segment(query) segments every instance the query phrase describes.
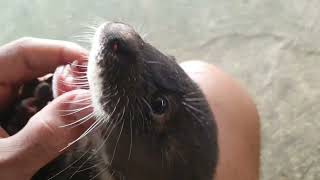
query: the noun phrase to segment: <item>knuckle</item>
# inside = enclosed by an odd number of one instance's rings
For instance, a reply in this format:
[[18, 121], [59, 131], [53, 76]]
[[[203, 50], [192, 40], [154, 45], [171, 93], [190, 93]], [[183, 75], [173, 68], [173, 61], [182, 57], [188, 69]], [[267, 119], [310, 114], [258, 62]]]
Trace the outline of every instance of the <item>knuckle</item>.
[[35, 38], [27, 36], [23, 37], [22, 37], [17, 40], [19, 43], [27, 43], [33, 41]]
[[35, 38], [29, 37], [24, 37], [20, 38], [14, 42], [17, 44], [23, 45], [28, 44], [31, 42], [32, 42], [36, 39]]
[[17, 53], [22, 54], [20, 53], [24, 53], [24, 51], [28, 45], [32, 44], [33, 41], [34, 43], [35, 38], [29, 37], [24, 37], [20, 38], [16, 40], [13, 42], [13, 46]]

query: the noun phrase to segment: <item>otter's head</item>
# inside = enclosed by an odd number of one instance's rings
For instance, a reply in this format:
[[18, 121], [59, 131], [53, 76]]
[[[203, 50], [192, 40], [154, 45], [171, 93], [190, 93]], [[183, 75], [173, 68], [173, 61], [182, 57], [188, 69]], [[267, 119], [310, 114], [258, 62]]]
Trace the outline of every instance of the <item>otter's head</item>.
[[115, 22], [107, 22], [99, 27], [94, 38], [88, 64], [88, 79], [96, 118], [102, 122], [100, 135], [105, 142], [105, 147], [102, 152], [102, 156], [107, 157], [108, 164], [110, 171], [118, 172], [127, 179], [160, 179], [164, 180], [185, 179], [212, 180], [217, 160], [217, 136], [215, 123], [211, 112], [204, 96], [197, 86], [180, 67], [172, 56], [165, 55], [143, 40], [132, 27], [126, 24]]

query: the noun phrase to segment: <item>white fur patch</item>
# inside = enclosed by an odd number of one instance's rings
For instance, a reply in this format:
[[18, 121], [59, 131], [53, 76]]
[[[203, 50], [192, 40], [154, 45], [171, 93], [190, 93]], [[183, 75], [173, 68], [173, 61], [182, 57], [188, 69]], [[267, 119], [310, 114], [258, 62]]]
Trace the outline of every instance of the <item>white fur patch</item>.
[[100, 56], [100, 52], [102, 48], [102, 46], [99, 40], [102, 32], [103, 27], [107, 24], [103, 23], [98, 29], [92, 41], [92, 45], [89, 57], [87, 72], [88, 79], [92, 101], [92, 102], [94, 109], [95, 115], [99, 118], [109, 119], [107, 114], [105, 113], [101, 104], [99, 101], [102, 96], [103, 96], [102, 91], [102, 78], [100, 77], [99, 76], [101, 72], [101, 67], [98, 66], [96, 62], [103, 58]]
[[[101, 118], [106, 121], [109, 119], [109, 115], [105, 113], [105, 112], [101, 103], [99, 102], [101, 97], [103, 96], [102, 89], [102, 78], [99, 76], [101, 72], [101, 67], [98, 66], [97, 62], [103, 58], [100, 53], [103, 47], [102, 46], [100, 42], [100, 38], [102, 31], [104, 27], [107, 23], [104, 23], [98, 28], [92, 41], [92, 45], [89, 57], [87, 72], [87, 74], [90, 90], [91, 97], [95, 115], [98, 119]], [[114, 180], [114, 179], [108, 170], [105, 170], [106, 166], [108, 166], [109, 162], [109, 159], [105, 152], [105, 147], [102, 147], [100, 151], [100, 157], [104, 160], [105, 164], [100, 167], [99, 168], [101, 172], [103, 171], [99, 177], [100, 180]], [[98, 146], [102, 144], [104, 140], [100, 137], [92, 139], [94, 140], [97, 145]]]

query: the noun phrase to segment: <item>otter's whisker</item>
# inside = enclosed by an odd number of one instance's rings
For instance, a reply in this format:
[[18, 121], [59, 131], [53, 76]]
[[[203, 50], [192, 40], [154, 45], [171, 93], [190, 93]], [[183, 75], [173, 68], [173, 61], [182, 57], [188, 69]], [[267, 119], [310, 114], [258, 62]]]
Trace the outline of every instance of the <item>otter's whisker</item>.
[[76, 85], [68, 84], [64, 84], [70, 87], [81, 89], [89, 89], [89, 85]]
[[152, 108], [148, 101], [143, 97], [144, 98], [141, 98], [143, 102], [147, 105], [150, 110], [152, 110]]
[[63, 90], [60, 88], [56, 87], [57, 91], [63, 93], [67, 93], [68, 91]]
[[185, 98], [183, 99], [187, 102], [205, 102], [206, 101], [205, 98]]
[[91, 38], [90, 37], [80, 36], [73, 36], [74, 40], [75, 38], [76, 40], [77, 41], [83, 42], [90, 43]]
[[88, 28], [90, 27], [84, 26], [85, 30], [82, 31], [74, 35], [75, 36], [81, 36], [83, 34], [87, 34], [94, 35], [96, 31], [92, 29]]
[[[71, 127], [71, 129], [81, 125], [85, 123], [90, 120], [92, 119], [90, 118], [88, 118], [88, 119], [79, 123], [69, 127], [70, 129]], [[92, 118], [93, 118], [93, 117], [92, 116]]]
[[86, 72], [81, 72], [85, 74], [83, 75], [78, 75], [78, 74], [82, 73], [78, 71], [79, 72], [73, 72], [75, 75], [73, 77], [74, 80], [84, 81], [88, 81], [88, 78], [87, 77]]
[[92, 31], [96, 32], [101, 24], [106, 21], [102, 18], [98, 18], [100, 19], [95, 18], [95, 19], [89, 21], [92, 23], [88, 24], [90, 23], [86, 24], [88, 23], [84, 24], [81, 24], [82, 27], [90, 31]]
[[65, 109], [59, 110], [57, 111], [61, 112], [76, 112], [74, 111], [78, 112], [78, 110], [82, 110], [92, 106], [91, 103], [90, 105], [77, 108], [78, 109], [67, 109], [63, 110]]
[[71, 76], [74, 78], [72, 79], [87, 80], [87, 72], [85, 71], [79, 71], [72, 69], [70, 69], [71, 73], [76, 75]]
[[88, 65], [81, 65], [75, 64], [71, 64], [71, 66], [76, 67], [87, 68]]
[[201, 119], [200, 120], [201, 116], [196, 115], [193, 111], [188, 108], [186, 108], [186, 112], [187, 111], [198, 121], [201, 126], [203, 125], [203, 123]]
[[93, 113], [91, 113], [87, 115], [76, 121], [65, 125], [59, 126], [61, 128], [69, 127], [74, 125], [77, 124], [82, 123], [80, 122], [85, 122], [92, 118], [94, 116]]
[[193, 95], [197, 96], [196, 97], [201, 93], [197, 91], [192, 91], [190, 92], [189, 92], [182, 96], [187, 97]]
[[109, 116], [110, 117], [112, 117], [117, 108], [118, 105], [121, 99], [119, 97], [118, 100], [113, 111], [112, 112]]
[[81, 35], [77, 35], [71, 36], [74, 38], [78, 40], [81, 39], [90, 41], [93, 36], [94, 35], [90, 34], [82, 33]]
[[80, 34], [72, 36], [75, 37], [81, 37], [79, 38], [84, 37], [89, 37], [90, 35], [91, 39], [94, 35], [94, 32], [88, 31], [83, 31], [85, 32], [81, 32]]
[[110, 100], [106, 101], [104, 104], [103, 102], [103, 107], [104, 107], [110, 103], [112, 101]]
[[97, 126], [102, 122], [100, 121], [94, 121], [96, 122], [92, 124], [82, 135], [75, 140], [71, 142], [64, 148], [59, 151], [61, 152], [68, 148], [80, 140], [88, 134]]
[[52, 180], [54, 178], [58, 176], [70, 168], [78, 162], [88, 153], [89, 153], [90, 149], [88, 150], [79, 157], [78, 159], [71, 163], [66, 167], [54, 175], [49, 178], [48, 179], [48, 180]]
[[70, 82], [63, 80], [59, 80], [60, 82], [66, 85], [89, 85], [88, 82]]
[[[152, 110], [152, 108], [148, 101], [143, 97], [142, 99], [145, 104], [147, 105], [150, 110]], [[148, 121], [146, 122], [148, 126], [146, 127], [151, 126], [151, 121]]]
[[[101, 171], [91, 178], [88, 180], [93, 180], [97, 177], [103, 173], [108, 170], [108, 167], [106, 167], [101, 170]], [[113, 175], [112, 173], [111, 178]]]
[[[97, 152], [99, 152], [103, 146], [107, 141], [112, 133], [114, 129], [117, 125], [117, 123], [113, 123], [117, 121], [115, 118], [111, 120], [111, 123], [110, 120], [108, 120], [109, 123], [106, 123], [106, 127], [109, 124], [109, 126], [104, 128], [106, 128], [106, 131], [103, 136], [104, 140], [102, 144], [98, 147], [97, 151], [89, 157], [88, 157], [86, 161], [83, 162], [79, 168], [83, 167], [86, 162], [90, 160], [93, 156], [97, 154]], [[116, 105], [114, 108], [114, 109], [111, 114], [110, 114], [108, 119], [114, 115], [112, 114], [116, 111], [118, 103], [120, 102], [120, 98], [119, 97]], [[103, 121], [103, 118], [99, 119], [99, 120]], [[109, 128], [111, 127], [111, 129], [109, 132]], [[103, 124], [102, 122], [101, 124]]]
[[[102, 123], [101, 119], [99, 119], [94, 123], [79, 137], [75, 140], [70, 143], [64, 148], [61, 150], [60, 151], [60, 152], [63, 151], [71, 146], [80, 140], [88, 134], [94, 129], [101, 124], [102, 124], [101, 121]], [[73, 165], [80, 161], [90, 150], [90, 149], [88, 150], [77, 160], [71, 164], [63, 170], [54, 176], [54, 177], [50, 178], [51, 179], [55, 177], [60, 174], [64, 171], [68, 169]], [[86, 162], [90, 159], [88, 158], [85, 162]], [[92, 157], [92, 156], [93, 155], [89, 156]], [[74, 175], [73, 173], [72, 177]], [[82, 167], [81, 165], [80, 168]]]
[[112, 158], [110, 164], [112, 164], [115, 154], [117, 149], [118, 143], [120, 139], [123, 129], [125, 123], [125, 119], [123, 119], [123, 117], [125, 113], [125, 109], [124, 107], [122, 115], [120, 119], [121, 122], [122, 120], [122, 124], [121, 129], [118, 136], [115, 147], [114, 149]]
[[148, 62], [144, 62], [150, 64], [155, 64], [162, 65], [163, 67], [163, 63], [154, 61], [146, 61]]
[[[79, 74], [84, 75], [82, 74], [86, 75], [88, 73], [85, 71], [77, 71], [73, 69], [68, 70], [75, 74]], [[85, 77], [87, 76], [82, 76]]]
[[128, 160], [130, 160], [132, 151], [133, 141], [133, 133], [132, 122], [133, 118], [132, 120], [132, 114], [130, 109], [129, 113], [130, 119], [129, 117], [130, 125], [130, 145], [129, 149]]
[[100, 162], [96, 161], [95, 160], [95, 165], [93, 165], [89, 167], [82, 169], [76, 171], [70, 178], [71, 179], [75, 174], [89, 170], [100, 166], [100, 165], [105, 163], [102, 159]]
[[182, 104], [186, 106], [199, 113], [203, 115], [204, 112], [199, 109], [195, 107], [190, 104], [189, 104], [186, 102], [182, 102]]
[[[78, 173], [86, 171], [94, 168], [99, 167], [103, 164], [105, 164], [104, 160], [99, 160], [101, 161], [96, 161], [94, 162], [95, 164], [89, 167], [82, 169], [81, 169], [84, 164], [81, 164], [80, 168], [79, 166], [78, 169], [68, 178], [71, 179], [75, 176], [73, 175], [76, 175]], [[86, 161], [90, 160], [89, 159], [88, 157]]]
[[71, 36], [73, 37], [71, 38], [76, 40], [74, 41], [83, 42], [89, 45], [90, 43], [91, 45], [91, 41], [94, 36], [95, 32], [96, 31], [93, 31], [89, 29], [89, 30], [84, 31], [78, 34]]
[[150, 33], [143, 33], [141, 36], [143, 40], [144, 38], [144, 40], [148, 38], [149, 34]]
[[88, 80], [86, 76], [82, 76], [84, 77], [73, 77], [73, 80], [75, 80], [79, 82], [87, 82]]
[[161, 163], [163, 169], [164, 167], [164, 155], [163, 148], [161, 148]]
[[[145, 115], [143, 114], [142, 103], [145, 103], [140, 101], [142, 100], [140, 99], [139, 98], [140, 102], [139, 100], [140, 104], [139, 102], [140, 106], [139, 110], [142, 117], [142, 124], [143, 130], [146, 126], [145, 125], [146, 121], [147, 123]], [[148, 106], [149, 108], [151, 107], [149, 106]]]
[[[99, 152], [107, 141], [114, 129], [117, 125], [117, 124], [112, 121], [117, 121], [114, 119], [112, 120], [111, 121], [111, 122], [107, 124], [107, 122], [105, 127], [104, 127], [106, 130], [103, 136], [104, 141], [103, 142], [97, 149], [94, 153], [89, 156], [80, 166], [78, 169], [79, 169], [85, 165], [91, 158]], [[109, 133], [109, 131], [110, 127], [111, 129]], [[103, 120], [101, 117], [101, 121]], [[103, 124], [102, 122], [101, 124]]]
[[[91, 99], [91, 97], [87, 97], [89, 98], [78, 99], [80, 100], [69, 101], [65, 101], [62, 103], [72, 104], [81, 102], [86, 101], [92, 100]], [[90, 103], [92, 102], [88, 102], [86, 103]]]
[[[100, 151], [103, 146], [107, 140], [110, 134], [107, 136], [108, 131], [111, 127], [111, 132], [114, 129], [115, 125], [113, 127], [112, 124], [105, 124], [104, 129], [105, 127], [106, 131], [103, 136], [104, 141], [103, 142], [91, 156], [89, 156], [85, 162], [83, 162], [79, 168], [80, 168], [89, 160]], [[102, 122], [104, 120], [101, 118], [102, 119], [98, 120]], [[97, 127], [99, 127], [104, 123], [99, 123], [101, 124]]]
[[[138, 99], [137, 102], [138, 105], [137, 108], [138, 106], [137, 110], [139, 111], [139, 115], [142, 117], [138, 119], [137, 122], [141, 129], [142, 127], [144, 130], [144, 118], [145, 118], [142, 112], [142, 108], [140, 99]], [[140, 120], [142, 122], [140, 125]]]
[[78, 86], [76, 85], [83, 86], [87, 85], [85, 86], [90, 85], [86, 82], [70, 82], [62, 80], [60, 82], [64, 84], [65, 85], [71, 85]]
[[64, 114], [60, 115], [63, 116], [68, 116], [73, 114], [78, 113], [86, 109], [91, 108], [92, 108], [92, 105], [91, 104], [82, 108], [71, 110], [59, 110], [65, 112], [70, 112], [66, 114]]

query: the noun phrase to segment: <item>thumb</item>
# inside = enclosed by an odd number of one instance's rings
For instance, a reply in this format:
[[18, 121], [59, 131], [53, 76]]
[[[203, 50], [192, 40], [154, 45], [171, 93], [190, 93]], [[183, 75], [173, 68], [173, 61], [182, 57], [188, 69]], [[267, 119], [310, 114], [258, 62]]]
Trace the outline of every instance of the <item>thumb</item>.
[[[72, 142], [78, 138], [89, 126], [90, 122], [78, 121], [81, 123], [74, 123], [83, 118], [83, 120], [88, 119], [92, 111], [89, 94], [87, 90], [75, 90], [64, 94], [53, 101], [31, 118], [26, 126], [18, 133], [12, 137], [6, 138], [7, 142], [7, 147], [11, 147], [9, 158], [18, 164], [22, 164], [29, 167], [21, 167], [24, 169], [28, 168], [27, 171], [34, 173], [39, 169], [62, 153], [61, 150], [67, 147]], [[65, 127], [63, 126], [74, 125], [69, 127]]]

